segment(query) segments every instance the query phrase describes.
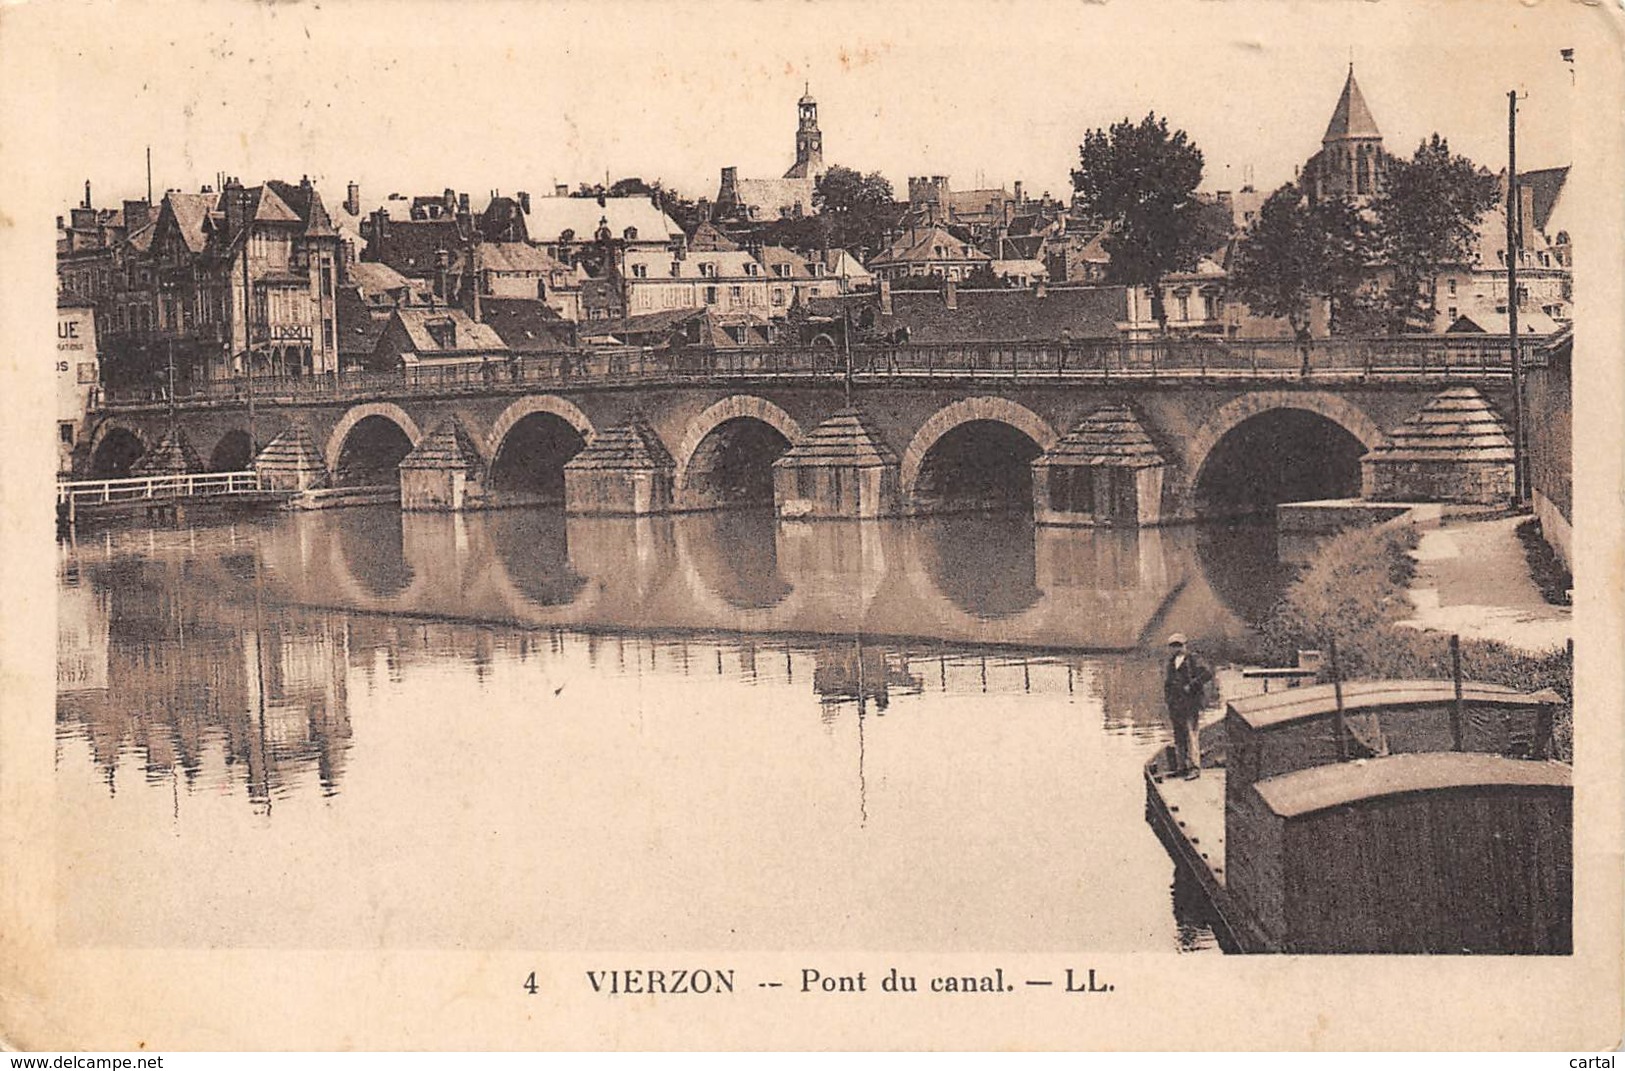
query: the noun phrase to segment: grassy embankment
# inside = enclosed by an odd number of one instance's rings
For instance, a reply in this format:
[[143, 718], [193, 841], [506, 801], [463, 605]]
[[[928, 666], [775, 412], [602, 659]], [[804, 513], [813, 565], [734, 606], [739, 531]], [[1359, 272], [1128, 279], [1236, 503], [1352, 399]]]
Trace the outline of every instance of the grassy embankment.
[[[1449, 636], [1398, 625], [1412, 613], [1406, 587], [1415, 569], [1408, 552], [1416, 546], [1419, 534], [1410, 526], [1355, 529], [1329, 539], [1290, 586], [1260, 638], [1256, 658], [1266, 664], [1290, 664], [1298, 648], [1328, 650], [1334, 636], [1343, 678], [1451, 678]], [[1554, 751], [1558, 758], [1572, 762], [1572, 659], [1567, 649], [1534, 656], [1498, 642], [1463, 638], [1461, 645], [1464, 678], [1529, 690], [1551, 688], [1564, 698], [1554, 721]]]

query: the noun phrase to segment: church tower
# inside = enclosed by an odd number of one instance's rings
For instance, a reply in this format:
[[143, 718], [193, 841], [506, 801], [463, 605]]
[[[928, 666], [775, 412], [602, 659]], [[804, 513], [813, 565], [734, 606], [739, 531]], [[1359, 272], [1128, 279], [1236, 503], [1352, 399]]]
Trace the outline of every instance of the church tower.
[[825, 169], [822, 151], [822, 139], [817, 120], [817, 103], [811, 95], [809, 85], [798, 103], [798, 127], [796, 137], [796, 162], [785, 174], [785, 178], [813, 179], [824, 173]]
[[1346, 198], [1363, 205], [1381, 191], [1386, 164], [1382, 138], [1356, 81], [1351, 62], [1346, 81], [1322, 141], [1322, 148], [1306, 165], [1303, 180], [1304, 189], [1311, 201], [1319, 202], [1336, 198]]

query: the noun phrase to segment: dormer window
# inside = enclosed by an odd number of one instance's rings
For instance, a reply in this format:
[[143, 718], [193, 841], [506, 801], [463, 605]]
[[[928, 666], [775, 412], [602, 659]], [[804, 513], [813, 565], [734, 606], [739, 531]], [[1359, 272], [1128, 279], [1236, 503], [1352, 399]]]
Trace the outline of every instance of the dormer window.
[[623, 237], [625, 241], [630, 242], [636, 241], [638, 237], [638, 232], [636, 226], [628, 226], [623, 233]]
[[791, 272], [789, 264], [778, 263], [773, 266], [775, 275], [781, 278], [786, 278], [790, 277]]
[[450, 319], [427, 321], [425, 327], [438, 347], [445, 349], [451, 349], [456, 347], [456, 323]]
[[700, 272], [703, 277], [710, 278], [716, 277], [717, 272], [715, 263], [711, 262], [702, 262], [699, 266]]
[[634, 278], [643, 279], [648, 277], [648, 270], [647, 265], [640, 263], [632, 265], [632, 274]]
[[559, 242], [566, 245], [575, 242], [575, 232], [571, 229], [565, 229], [560, 233]]
[[758, 275], [759, 266], [753, 262], [747, 262], [745, 266], [745, 274], [749, 277], [754, 277]]
[[670, 264], [670, 275], [674, 278], [679, 277], [681, 272], [681, 261], [677, 260], [673, 260]]

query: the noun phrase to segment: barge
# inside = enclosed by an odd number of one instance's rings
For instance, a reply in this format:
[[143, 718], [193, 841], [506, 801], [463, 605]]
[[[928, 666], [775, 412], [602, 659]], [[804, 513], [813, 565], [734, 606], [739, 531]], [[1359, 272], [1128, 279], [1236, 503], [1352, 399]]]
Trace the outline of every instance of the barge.
[[1572, 811], [1570, 766], [1549, 759], [1553, 713], [1561, 698], [1553, 691], [1523, 692], [1482, 682], [1362, 681], [1301, 687], [1233, 700], [1200, 727], [1202, 776], [1188, 780], [1174, 773], [1172, 747], [1160, 749], [1145, 765], [1148, 820], [1171, 855], [1201, 889], [1221, 947], [1234, 952], [1567, 954], [1572, 946]]

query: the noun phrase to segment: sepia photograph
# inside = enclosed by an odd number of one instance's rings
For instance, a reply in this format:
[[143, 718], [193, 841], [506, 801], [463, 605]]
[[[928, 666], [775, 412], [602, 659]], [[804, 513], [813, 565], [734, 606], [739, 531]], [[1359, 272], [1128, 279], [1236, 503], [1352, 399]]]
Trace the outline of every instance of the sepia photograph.
[[[8, 679], [4, 755], [9, 855], [0, 1040], [19, 1049], [1614, 1047], [1621, 1031], [1619, 606], [1620, 13], [1586, 4], [1477, 0], [1092, 3], [226, 3], [17, 6], [0, 13], [0, 55], [42, 76], [5, 102], [6, 153], [39, 136], [42, 166], [7, 183], [10, 350], [22, 370], [7, 398]], [[1499, 978], [1540, 986], [1557, 1009], [1529, 1021]], [[44, 339], [54, 221], [55, 369]], [[1192, 1014], [1164, 1020], [1197, 978]]]

